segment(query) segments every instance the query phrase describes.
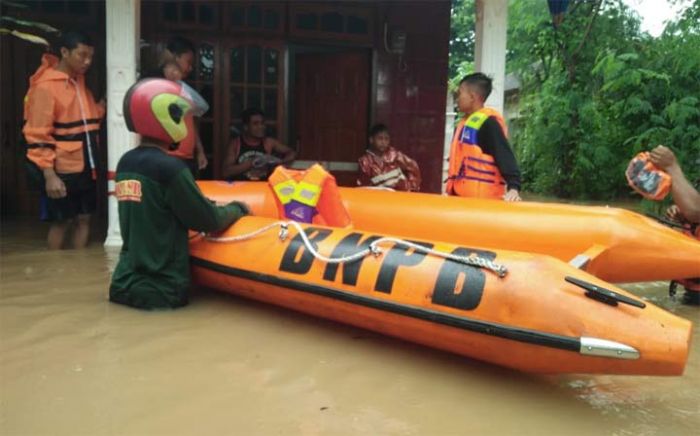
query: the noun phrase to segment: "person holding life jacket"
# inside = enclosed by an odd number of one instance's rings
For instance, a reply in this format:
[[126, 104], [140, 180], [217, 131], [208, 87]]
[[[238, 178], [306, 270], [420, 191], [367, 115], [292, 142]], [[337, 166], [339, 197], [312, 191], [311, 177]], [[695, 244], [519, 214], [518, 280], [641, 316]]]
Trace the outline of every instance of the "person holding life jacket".
[[367, 186], [384, 187], [402, 191], [420, 191], [421, 175], [417, 162], [401, 152], [390, 146], [390, 136], [387, 126], [383, 124], [376, 124], [370, 129], [369, 146], [365, 154], [358, 159], [359, 169], [358, 186]]
[[670, 175], [660, 169], [651, 162], [650, 153], [645, 151], [639, 153], [632, 158], [625, 172], [628, 183], [632, 189], [644, 197], [651, 200], [657, 201], [661, 201], [667, 196], [671, 189], [672, 183], [672, 179]]
[[315, 164], [306, 170], [290, 170], [279, 165], [269, 177], [268, 182], [274, 192], [280, 219], [289, 219], [297, 222], [318, 224], [336, 227], [348, 227], [351, 223], [351, 219], [342, 202], [334, 176], [330, 175], [320, 164]]
[[123, 112], [128, 130], [142, 135], [140, 145], [124, 154], [116, 167], [115, 194], [118, 204], [119, 222], [123, 243], [118, 263], [113, 274], [109, 291], [110, 301], [142, 309], [165, 309], [187, 305], [190, 280], [189, 229], [204, 232], [221, 231], [249, 212], [245, 203], [234, 202], [218, 207], [202, 194], [185, 162], [167, 153], [171, 144], [180, 142], [187, 137], [194, 104], [190, 99], [190, 95], [179, 83], [165, 79], [151, 78], [136, 82], [126, 93], [123, 104]]
[[227, 153], [222, 165], [222, 178], [229, 180], [266, 180], [276, 165], [292, 163], [296, 156], [296, 152], [276, 139], [265, 135], [265, 115], [263, 111], [257, 108], [248, 108], [241, 113], [243, 128], [242, 135], [237, 133], [231, 137]]
[[105, 113], [104, 102], [96, 103], [90, 91], [85, 85], [84, 75], [91, 65], [94, 53], [93, 43], [86, 35], [76, 32], [65, 32], [60, 39], [60, 58], [48, 53], [43, 55], [41, 65], [30, 79], [30, 85], [24, 101], [24, 117], [23, 138], [26, 143], [27, 171], [36, 182], [41, 193], [41, 219], [51, 223], [47, 239], [49, 249], [61, 249], [67, 228], [75, 220], [76, 227], [73, 233], [73, 245], [77, 248], [84, 248], [89, 240], [90, 218], [96, 209], [96, 174], [98, 162], [98, 135], [101, 121]]
[[[163, 78], [177, 82], [184, 87], [193, 95], [195, 106], [193, 113], [194, 117], [200, 117], [209, 110], [209, 105], [198, 93], [190, 88], [184, 81], [192, 71], [195, 58], [195, 46], [189, 40], [179, 36], [173, 36], [167, 42], [165, 50], [161, 53], [158, 62], [158, 68], [145, 76]], [[188, 136], [178, 143], [176, 147], [173, 143], [168, 151], [169, 154], [184, 161], [194, 176], [198, 177], [200, 171], [204, 170], [209, 163], [193, 117], [188, 120]]]
[[521, 201], [519, 193], [521, 185], [520, 171], [514, 155], [507, 138], [507, 129], [502, 115], [493, 109], [484, 107], [484, 103], [492, 91], [492, 80], [481, 72], [465, 76], [460, 82], [457, 100], [459, 110], [466, 115], [456, 127], [451, 146], [446, 193], [450, 195], [498, 199], [509, 201]]
[[[700, 240], [700, 192], [689, 182], [681, 168], [673, 151], [665, 146], [659, 145], [650, 152], [650, 161], [659, 168], [671, 176], [671, 193], [675, 204], [667, 210], [667, 216], [671, 219], [686, 225], [689, 234]], [[687, 289], [683, 300], [688, 303], [700, 304], [700, 277], [696, 278], [677, 281]]]
[[686, 178], [672, 150], [665, 146], [659, 145], [650, 152], [650, 161], [671, 176], [672, 181], [671, 188], [671, 192], [674, 202], [677, 207], [678, 211], [684, 219], [692, 223], [700, 223], [700, 194]]

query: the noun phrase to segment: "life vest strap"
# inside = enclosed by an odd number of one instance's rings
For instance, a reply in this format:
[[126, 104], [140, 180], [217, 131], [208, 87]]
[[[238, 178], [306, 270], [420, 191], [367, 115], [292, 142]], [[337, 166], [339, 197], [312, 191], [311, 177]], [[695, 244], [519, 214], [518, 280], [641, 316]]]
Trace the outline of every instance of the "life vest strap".
[[499, 181], [492, 179], [488, 179], [479, 177], [464, 175], [458, 175], [451, 178], [453, 180], [472, 180], [489, 184], [495, 185], [497, 184], [504, 185], [507, 183], [500, 181]]

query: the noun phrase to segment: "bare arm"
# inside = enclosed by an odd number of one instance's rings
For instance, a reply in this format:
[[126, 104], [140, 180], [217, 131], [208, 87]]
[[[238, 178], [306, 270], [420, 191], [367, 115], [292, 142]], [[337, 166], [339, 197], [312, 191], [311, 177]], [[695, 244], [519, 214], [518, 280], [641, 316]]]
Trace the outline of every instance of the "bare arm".
[[196, 153], [195, 153], [199, 170], [205, 169], [208, 164], [208, 160], [200, 137], [197, 131], [196, 138]]
[[66, 197], [67, 195], [67, 190], [63, 181], [59, 178], [55, 172], [54, 168], [43, 168], [43, 172], [45, 180], [45, 189], [48, 197], [56, 199]]
[[222, 170], [222, 177], [225, 179], [229, 179], [249, 171], [253, 167], [252, 161], [248, 161], [238, 164], [236, 162], [239, 152], [239, 148], [234, 140], [230, 140], [228, 150], [226, 156], [223, 161]]
[[296, 156], [296, 152], [288, 146], [276, 140], [273, 143], [273, 149], [275, 153], [280, 154], [284, 156], [282, 159], [282, 164], [286, 164], [290, 163], [294, 160]]
[[651, 162], [669, 174], [672, 178], [672, 185], [671, 190], [674, 201], [683, 216], [689, 221], [695, 223], [700, 222], [700, 195], [686, 178], [673, 152], [668, 148], [664, 146], [657, 146], [650, 154]]

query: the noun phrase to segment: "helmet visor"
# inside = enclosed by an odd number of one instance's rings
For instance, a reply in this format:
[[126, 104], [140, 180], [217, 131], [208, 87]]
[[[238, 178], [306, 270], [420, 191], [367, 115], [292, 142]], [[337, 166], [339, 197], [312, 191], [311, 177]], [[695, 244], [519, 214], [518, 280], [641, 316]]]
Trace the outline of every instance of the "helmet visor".
[[204, 115], [209, 109], [209, 105], [205, 99], [198, 92], [183, 81], [177, 81], [182, 87], [184, 96], [188, 99], [193, 102], [192, 114], [196, 117], [200, 117]]

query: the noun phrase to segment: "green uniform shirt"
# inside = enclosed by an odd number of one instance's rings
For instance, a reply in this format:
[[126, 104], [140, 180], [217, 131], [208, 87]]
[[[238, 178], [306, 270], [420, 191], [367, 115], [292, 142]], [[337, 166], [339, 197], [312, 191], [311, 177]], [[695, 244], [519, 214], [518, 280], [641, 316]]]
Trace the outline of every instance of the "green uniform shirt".
[[118, 163], [116, 176], [115, 193], [118, 202], [120, 226], [123, 243], [118, 264], [113, 275], [110, 290], [110, 301], [146, 309], [179, 307], [187, 304], [187, 295], [190, 282], [189, 265], [188, 229], [207, 232], [223, 230], [248, 212], [242, 203], [233, 202], [225, 206], [217, 206], [203, 196], [186, 165], [180, 160], [167, 154], [160, 148], [153, 146], [141, 146], [126, 153]]

